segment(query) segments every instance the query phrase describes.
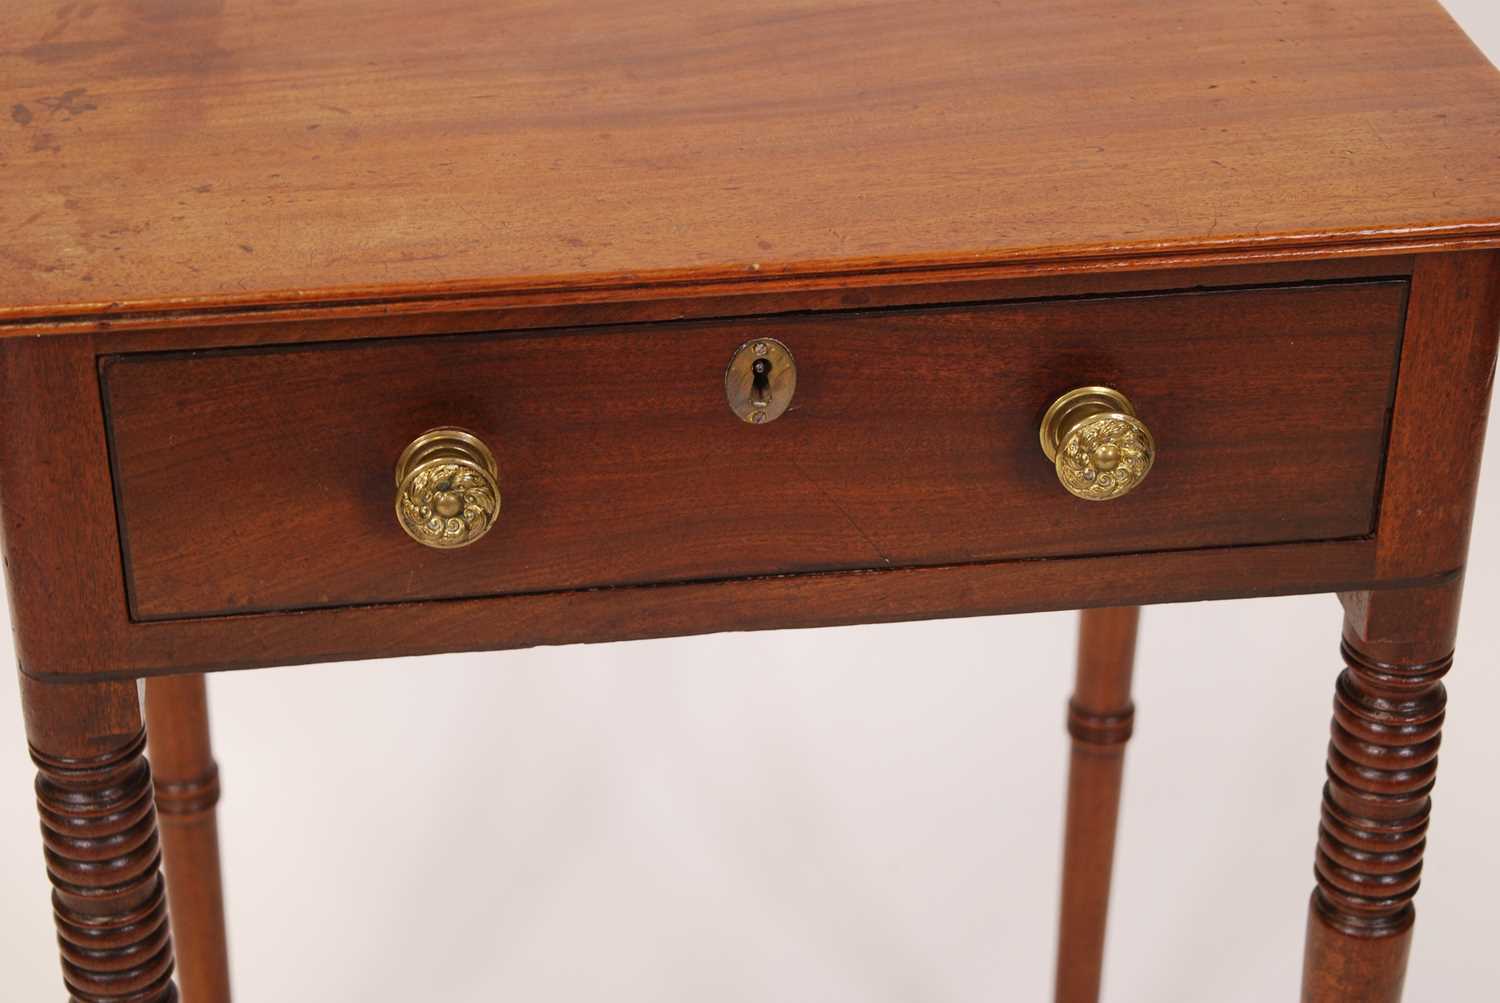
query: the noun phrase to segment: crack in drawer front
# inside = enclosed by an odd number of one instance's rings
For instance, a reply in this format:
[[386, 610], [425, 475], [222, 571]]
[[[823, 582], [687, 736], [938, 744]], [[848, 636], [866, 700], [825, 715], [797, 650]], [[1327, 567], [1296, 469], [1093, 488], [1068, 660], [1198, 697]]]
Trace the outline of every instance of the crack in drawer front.
[[[154, 619], [825, 571], [1327, 540], [1372, 533], [1408, 284], [1399, 279], [1330, 284], [381, 340], [103, 357], [100, 366], [132, 616]], [[405, 445], [424, 430], [447, 424], [470, 429], [494, 451], [503, 504], [493, 529], [468, 548], [436, 550], [413, 543], [392, 514], [393, 469]], [[1159, 454], [1149, 479], [1128, 495], [1100, 504], [1064, 492], [1037, 441], [1042, 412], [1064, 390], [1094, 384], [1119, 388], [1155, 433]], [[758, 426], [741, 421], [725, 402], [724, 368], [739, 345], [759, 336], [783, 341], [797, 359], [796, 396], [780, 419]]]

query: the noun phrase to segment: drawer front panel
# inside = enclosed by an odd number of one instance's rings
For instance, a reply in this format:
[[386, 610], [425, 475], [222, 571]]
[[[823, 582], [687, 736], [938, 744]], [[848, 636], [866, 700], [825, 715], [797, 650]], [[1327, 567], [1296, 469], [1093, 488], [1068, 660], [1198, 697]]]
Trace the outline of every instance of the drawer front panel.
[[[1407, 287], [1391, 281], [306, 345], [196, 353], [155, 353], [104, 357], [101, 369], [132, 616], [153, 619], [780, 574], [1336, 539], [1372, 533]], [[393, 471], [402, 448], [422, 431], [442, 424], [470, 428], [494, 451], [503, 503], [495, 528], [468, 548], [438, 551], [415, 544], [395, 521]], [[1095, 383], [1123, 390], [1157, 438], [1157, 466], [1135, 491], [1111, 502], [1084, 502], [1065, 493], [1037, 441], [1041, 414], [1059, 393]], [[741, 423], [725, 403], [724, 369], [738, 345], [758, 336], [781, 339], [796, 357], [798, 383], [790, 409], [774, 423]]]

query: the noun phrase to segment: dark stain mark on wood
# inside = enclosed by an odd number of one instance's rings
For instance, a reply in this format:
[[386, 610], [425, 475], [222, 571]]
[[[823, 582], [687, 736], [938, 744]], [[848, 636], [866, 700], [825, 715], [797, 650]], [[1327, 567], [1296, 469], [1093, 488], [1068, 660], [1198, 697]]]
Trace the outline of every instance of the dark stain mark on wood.
[[96, 9], [97, 4], [69, 2], [56, 9], [55, 15], [57, 23], [41, 37], [40, 43], [47, 43], [63, 34], [70, 26], [74, 19], [83, 20], [92, 15]]
[[60, 113], [65, 114], [69, 120], [88, 111], [96, 110], [99, 106], [93, 99], [87, 97], [87, 88], [72, 88], [57, 97], [45, 97], [37, 99], [40, 104], [49, 111], [49, 118], [55, 117]]
[[11, 110], [11, 118], [22, 127], [29, 125], [33, 120], [34, 116], [27, 106], [21, 103], [16, 103]]
[[134, 0], [131, 6], [134, 12], [141, 20], [151, 23], [160, 23], [202, 17], [210, 17], [222, 14], [225, 6], [224, 0]]

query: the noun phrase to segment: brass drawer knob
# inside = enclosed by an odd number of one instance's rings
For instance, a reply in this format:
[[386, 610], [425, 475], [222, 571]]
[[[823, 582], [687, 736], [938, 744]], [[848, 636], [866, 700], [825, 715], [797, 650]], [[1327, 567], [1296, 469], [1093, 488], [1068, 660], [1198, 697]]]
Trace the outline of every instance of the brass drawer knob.
[[482, 537], [493, 524], [501, 505], [497, 466], [491, 451], [473, 434], [455, 427], [440, 427], [425, 432], [410, 443], [402, 453], [396, 467], [396, 516], [403, 530], [416, 541], [430, 547], [445, 549], [467, 546]]
[[1153, 437], [1124, 395], [1108, 387], [1092, 386], [1073, 389], [1053, 402], [1042, 420], [1040, 435], [1042, 448], [1048, 459], [1053, 461], [1059, 481], [1072, 494], [1085, 500], [1102, 501], [1118, 498], [1134, 489], [1147, 475], [1153, 465], [1156, 449]]

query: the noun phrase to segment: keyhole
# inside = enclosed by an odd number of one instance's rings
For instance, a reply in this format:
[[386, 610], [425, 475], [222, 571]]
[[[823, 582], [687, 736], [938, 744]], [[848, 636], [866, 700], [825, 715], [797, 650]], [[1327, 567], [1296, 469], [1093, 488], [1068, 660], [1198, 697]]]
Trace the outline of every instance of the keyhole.
[[785, 345], [772, 338], [760, 338], [743, 343], [734, 354], [723, 372], [724, 390], [731, 410], [745, 423], [759, 425], [775, 420], [787, 410], [795, 393], [798, 373], [793, 357]]
[[751, 405], [758, 408], [765, 408], [771, 406], [771, 395], [770, 376], [772, 365], [768, 359], [760, 358], [754, 361], [751, 368], [752, 372]]

